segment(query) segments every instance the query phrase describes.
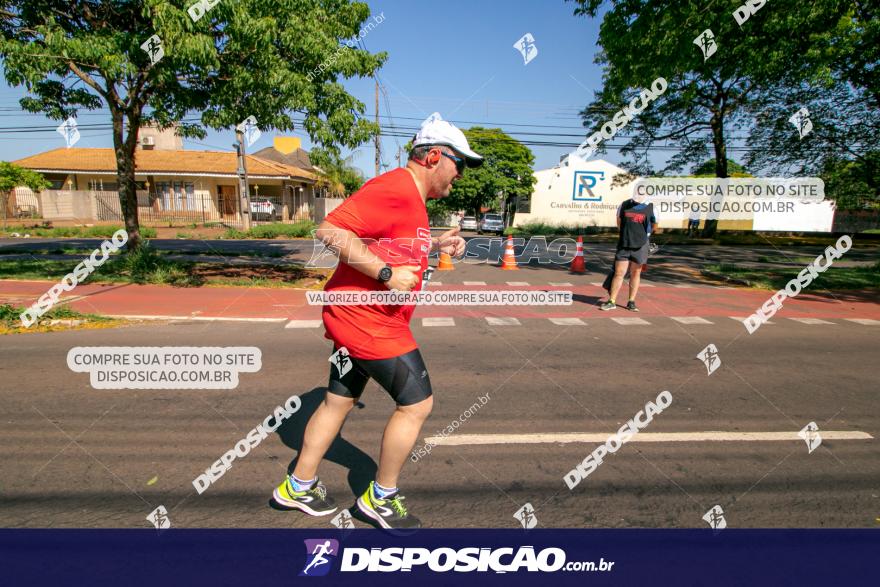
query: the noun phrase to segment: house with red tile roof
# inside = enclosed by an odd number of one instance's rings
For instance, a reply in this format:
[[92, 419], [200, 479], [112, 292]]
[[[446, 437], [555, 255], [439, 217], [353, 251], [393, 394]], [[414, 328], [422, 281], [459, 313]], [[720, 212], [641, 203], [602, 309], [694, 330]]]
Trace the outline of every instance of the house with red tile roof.
[[[235, 152], [183, 150], [180, 140], [171, 139], [154, 129], [142, 129], [135, 160], [139, 219], [145, 224], [217, 222], [232, 225], [240, 224], [242, 199], [239, 194], [238, 159]], [[11, 216], [29, 215], [50, 220], [103, 221], [122, 220], [118, 191], [114, 149], [63, 147], [13, 161], [17, 165], [39, 172], [52, 184], [52, 188], [36, 194], [25, 188], [17, 188], [9, 204]], [[308, 170], [282, 161], [287, 153], [279, 151], [279, 156], [272, 158], [246, 155], [246, 164], [250, 191], [252, 220], [258, 221], [291, 222], [306, 220], [318, 221], [338, 203], [336, 198], [326, 198], [329, 194], [320, 172], [308, 163]], [[275, 146], [264, 151], [299, 149], [299, 143], [286, 137], [277, 137]]]

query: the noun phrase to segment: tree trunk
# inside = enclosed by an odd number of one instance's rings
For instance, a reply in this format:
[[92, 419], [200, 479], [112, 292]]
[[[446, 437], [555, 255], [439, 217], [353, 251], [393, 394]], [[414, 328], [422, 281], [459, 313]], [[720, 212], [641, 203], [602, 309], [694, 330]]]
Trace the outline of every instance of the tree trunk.
[[[715, 156], [715, 174], [717, 178], [728, 178], [728, 165], [724, 133], [723, 104], [719, 103], [710, 122]], [[718, 219], [711, 220], [707, 218], [704, 224], [704, 228], [701, 235], [704, 238], [712, 238], [717, 231]]]
[[118, 190], [125, 228], [128, 233], [128, 249], [133, 252], [141, 247], [141, 235], [140, 237], [135, 175], [135, 152], [140, 116], [140, 112], [130, 112], [128, 118], [129, 123], [127, 133], [124, 127], [124, 113], [118, 109], [111, 107], [114, 146], [117, 168]]

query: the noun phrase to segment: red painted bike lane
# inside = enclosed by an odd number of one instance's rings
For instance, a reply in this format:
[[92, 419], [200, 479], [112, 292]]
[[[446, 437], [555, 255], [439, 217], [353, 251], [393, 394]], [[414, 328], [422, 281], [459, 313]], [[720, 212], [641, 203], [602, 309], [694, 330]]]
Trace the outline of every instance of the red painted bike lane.
[[[112, 316], [260, 320], [320, 319], [320, 306], [308, 304], [305, 290], [282, 288], [230, 287], [181, 288], [172, 286], [120, 284], [98, 285], [83, 284], [63, 295], [61, 300], [77, 311]], [[640, 290], [637, 300], [642, 316], [735, 316], [746, 317], [759, 308], [772, 295], [770, 291], [696, 286], [684, 288], [655, 284]], [[621, 314], [599, 311], [595, 304], [606, 295], [599, 285], [581, 285], [569, 287], [488, 285], [472, 286], [446, 284], [439, 287], [432, 286], [432, 291], [468, 290], [499, 290], [514, 291], [537, 290], [574, 292], [571, 306], [422, 306], [417, 309], [415, 317], [467, 317], [500, 316], [520, 318], [546, 318], [565, 317], [598, 318]], [[836, 292], [803, 292], [797, 298], [785, 300], [779, 315], [795, 318], [859, 318], [880, 319], [880, 293], [867, 291], [840, 291]], [[0, 280], [0, 302], [23, 306], [31, 305], [52, 286], [53, 282]], [[627, 293], [625, 286], [619, 297], [624, 300]]]

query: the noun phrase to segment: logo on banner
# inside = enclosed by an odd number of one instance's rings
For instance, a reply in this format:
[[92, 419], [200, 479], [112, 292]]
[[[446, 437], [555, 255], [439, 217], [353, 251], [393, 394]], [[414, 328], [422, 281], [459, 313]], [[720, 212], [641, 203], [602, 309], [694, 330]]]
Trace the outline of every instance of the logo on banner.
[[306, 564], [299, 576], [324, 576], [328, 574], [336, 557], [339, 553], [339, 544], [337, 540], [331, 539], [304, 539], [307, 555]]
[[572, 196], [572, 200], [577, 201], [602, 201], [602, 196], [595, 193], [594, 188], [598, 185], [599, 181], [605, 181], [605, 173], [600, 171], [575, 171], [574, 176], [574, 183]]

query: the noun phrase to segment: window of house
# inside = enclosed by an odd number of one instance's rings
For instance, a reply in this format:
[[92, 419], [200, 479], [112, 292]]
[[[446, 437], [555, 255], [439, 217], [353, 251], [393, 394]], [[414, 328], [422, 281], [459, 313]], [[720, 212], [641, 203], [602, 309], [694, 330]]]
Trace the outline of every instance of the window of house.
[[167, 210], [171, 209], [170, 188], [169, 184], [166, 182], [157, 182], [155, 185], [155, 190], [158, 197], [161, 201], [161, 207], [163, 210]]
[[184, 191], [182, 182], [174, 182], [174, 192], [178, 210], [187, 210]]
[[167, 210], [192, 210], [194, 199], [194, 183], [174, 181], [176, 182], [156, 182], [155, 187], [156, 194], [162, 200], [162, 209]]
[[89, 180], [89, 190], [94, 191], [118, 191], [118, 184], [115, 182], [109, 182], [99, 178], [100, 179]]

